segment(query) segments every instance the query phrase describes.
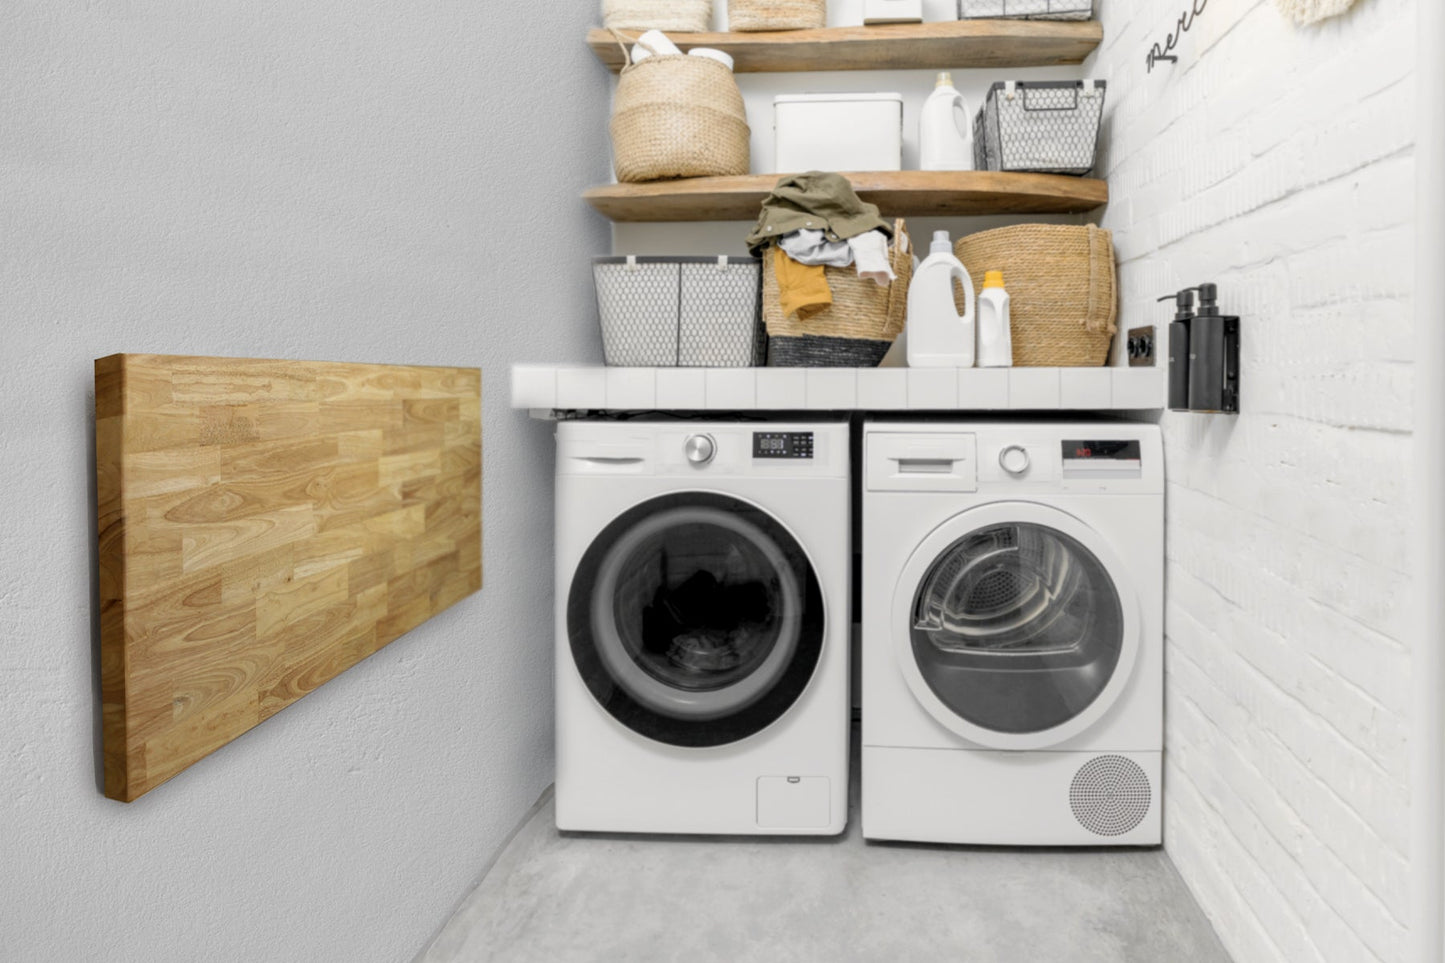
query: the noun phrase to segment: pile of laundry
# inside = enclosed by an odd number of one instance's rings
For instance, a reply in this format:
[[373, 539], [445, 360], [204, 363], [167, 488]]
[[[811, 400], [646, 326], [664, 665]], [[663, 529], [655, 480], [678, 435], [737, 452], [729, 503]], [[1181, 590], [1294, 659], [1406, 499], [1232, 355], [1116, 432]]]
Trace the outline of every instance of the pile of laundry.
[[886, 287], [896, 279], [888, 253], [894, 229], [880, 218], [877, 206], [861, 201], [846, 178], [837, 173], [814, 172], [782, 178], [764, 203], [758, 223], [746, 242], [753, 255], [772, 258], [782, 312], [787, 318], [795, 315], [801, 320], [832, 305], [833, 299], [824, 269], [855, 267], [858, 276]]

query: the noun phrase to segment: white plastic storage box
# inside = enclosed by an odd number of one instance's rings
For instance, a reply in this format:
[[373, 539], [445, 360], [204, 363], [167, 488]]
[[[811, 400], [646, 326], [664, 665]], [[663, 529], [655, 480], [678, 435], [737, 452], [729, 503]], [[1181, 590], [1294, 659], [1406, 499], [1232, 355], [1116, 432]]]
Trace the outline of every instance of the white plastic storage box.
[[775, 98], [776, 169], [777, 173], [797, 173], [809, 171], [898, 171], [902, 168], [903, 98], [899, 93], [847, 93], [830, 94], [783, 95]]
[[863, 0], [865, 25], [893, 23], [921, 23], [923, 19], [923, 0]]

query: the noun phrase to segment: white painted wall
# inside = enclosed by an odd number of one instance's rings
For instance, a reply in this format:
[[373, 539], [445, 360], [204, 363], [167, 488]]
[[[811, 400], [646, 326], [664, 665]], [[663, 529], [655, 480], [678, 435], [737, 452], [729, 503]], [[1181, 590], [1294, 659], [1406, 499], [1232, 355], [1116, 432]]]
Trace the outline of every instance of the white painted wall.
[[[606, 176], [607, 75], [580, 41], [595, 15], [592, 3], [358, 3], [353, 0], [23, 0], [0, 7], [0, 319], [6, 342], [0, 497], [0, 957], [19, 961], [394, 961], [410, 959], [435, 932], [508, 832], [551, 779], [551, 432], [507, 408], [507, 363], [530, 354], [582, 362], [600, 356], [586, 253], [605, 249], [607, 226], [577, 198], [581, 188]], [[91, 359], [117, 350], [481, 366], [485, 379], [485, 589], [130, 806], [103, 799], [98, 788], [90, 462]]]
[[1191, 0], [1102, 0], [1106, 43], [1085, 69], [1112, 82], [1106, 169], [1113, 197], [1102, 223], [1114, 229], [1125, 296], [1121, 326], [1167, 322], [1172, 313], [1152, 300], [1186, 284], [1217, 280], [1228, 309], [1243, 316], [1242, 416], [1170, 414], [1163, 419], [1168, 461], [1168, 646], [1166, 847], [1238, 961], [1400, 961], [1406, 959], [1409, 659], [1403, 643], [1408, 597], [1412, 378], [1414, 0], [1360, 0], [1353, 13], [1310, 29], [1290, 28], [1269, 0], [1212, 0], [1179, 45], [1180, 63], [1144, 71], [1148, 46], [1166, 35]]

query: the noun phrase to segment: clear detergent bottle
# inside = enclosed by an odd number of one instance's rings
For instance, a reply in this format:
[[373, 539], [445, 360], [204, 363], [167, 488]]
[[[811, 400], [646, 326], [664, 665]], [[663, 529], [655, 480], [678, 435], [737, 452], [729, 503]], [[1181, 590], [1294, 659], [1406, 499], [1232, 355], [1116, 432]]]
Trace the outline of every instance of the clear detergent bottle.
[[[936, 231], [931, 247], [931, 252], [916, 270], [908, 292], [906, 331], [908, 364], [912, 367], [973, 367], [975, 359], [975, 293], [970, 275], [961, 262], [954, 256], [948, 231]], [[965, 309], [962, 315], [958, 313], [954, 292], [955, 281], [962, 286]]]

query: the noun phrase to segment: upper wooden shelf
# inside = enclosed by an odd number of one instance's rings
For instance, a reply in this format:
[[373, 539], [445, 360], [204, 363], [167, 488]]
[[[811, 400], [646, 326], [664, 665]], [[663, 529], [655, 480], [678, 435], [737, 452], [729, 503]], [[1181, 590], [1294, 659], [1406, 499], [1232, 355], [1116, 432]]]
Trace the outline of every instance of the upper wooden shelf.
[[[902, 217], [1080, 213], [1094, 210], [1108, 202], [1108, 187], [1104, 181], [1056, 175], [968, 171], [964, 172], [899, 171], [845, 174], [862, 200], [878, 205], [884, 217]], [[615, 184], [592, 188], [582, 195], [594, 208], [615, 222], [751, 221], [757, 218], [762, 203], [780, 178], [778, 174], [698, 178], [633, 184]]]
[[[792, 72], [807, 71], [1030, 67], [1081, 63], [1102, 42], [1102, 25], [1096, 21], [963, 20], [954, 22], [847, 27], [756, 33], [681, 33], [670, 36], [680, 48], [709, 47], [723, 50], [734, 58], [736, 72]], [[599, 59], [616, 73], [624, 64], [622, 50], [609, 30], [592, 29], [587, 42]]]

